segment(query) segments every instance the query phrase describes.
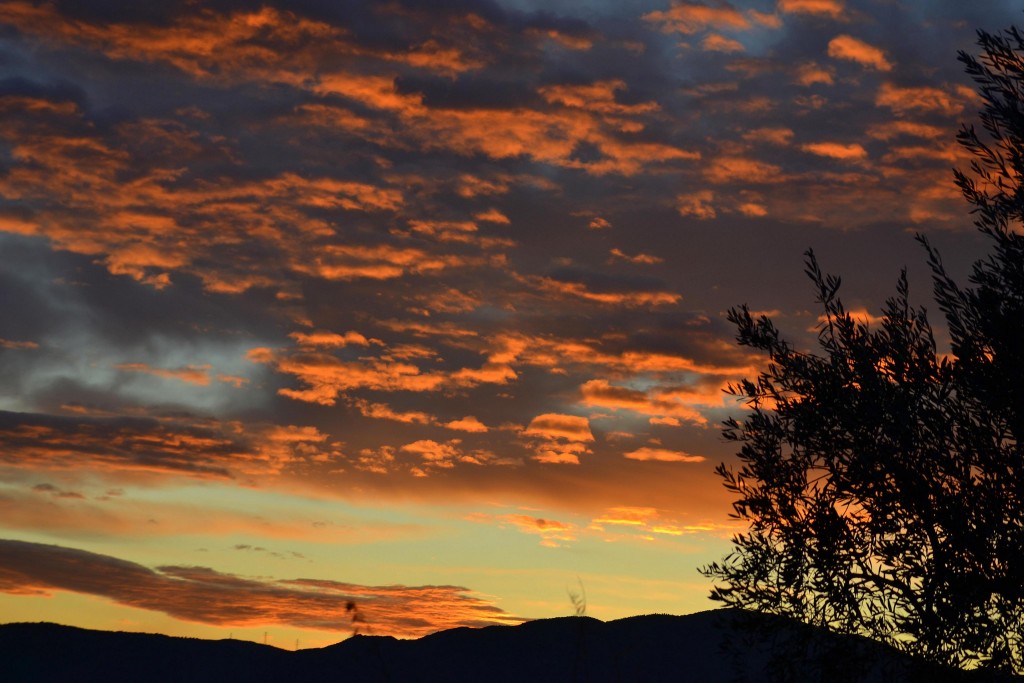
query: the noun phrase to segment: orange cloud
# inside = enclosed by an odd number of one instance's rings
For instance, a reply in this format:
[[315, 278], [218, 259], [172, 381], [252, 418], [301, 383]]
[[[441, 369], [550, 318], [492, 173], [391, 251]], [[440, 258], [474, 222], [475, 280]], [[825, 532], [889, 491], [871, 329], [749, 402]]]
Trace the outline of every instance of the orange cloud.
[[356, 407], [363, 416], [376, 419], [385, 419], [408, 424], [412, 423], [421, 424], [436, 424], [436, 418], [424, 412], [416, 411], [408, 411], [402, 412], [396, 411], [386, 404], [372, 402], [360, 399], [352, 399], [351, 404]]
[[488, 427], [481, 422], [474, 416], [467, 416], [461, 419], [448, 422], [444, 424], [446, 428], [459, 431], [478, 433], [483, 433], [489, 431]]
[[296, 377], [306, 387], [301, 389], [280, 389], [280, 394], [297, 400], [325, 405], [334, 405], [338, 397], [356, 389], [370, 389], [386, 391], [435, 391], [441, 389], [449, 380], [441, 373], [424, 373], [416, 365], [373, 358], [355, 361], [344, 361], [325, 353], [301, 352], [290, 355], [283, 355], [263, 350], [253, 350], [248, 354], [251, 361], [272, 363], [277, 371]]
[[466, 520], [482, 523], [498, 523], [499, 525], [510, 524], [523, 533], [534, 534], [541, 536], [541, 545], [547, 547], [560, 547], [577, 539], [577, 533], [576, 526], [571, 523], [521, 514], [491, 515], [483, 513], [474, 513], [467, 516]]
[[477, 294], [460, 290], [453, 287], [449, 287], [440, 290], [422, 294], [415, 297], [426, 311], [437, 313], [462, 313], [474, 310], [480, 306], [482, 301]]
[[465, 198], [472, 198], [477, 196], [498, 195], [507, 193], [510, 187], [509, 178], [503, 178], [496, 180], [490, 180], [478, 177], [471, 174], [462, 174], [459, 178], [457, 190], [457, 194]]
[[867, 152], [862, 145], [855, 143], [848, 144], [832, 142], [820, 142], [818, 143], [809, 143], [801, 145], [800, 148], [805, 151], [816, 155], [841, 160], [846, 160], [865, 159], [867, 156]]
[[395, 51], [358, 44], [347, 30], [270, 7], [224, 14], [213, 11], [183, 13], [168, 25], [159, 26], [141, 22], [123, 23], [112, 22], [96, 23], [68, 18], [52, 7], [11, 1], [5, 7], [6, 19], [21, 30], [52, 40], [82, 45], [99, 50], [112, 59], [166, 63], [199, 79], [213, 80], [230, 78], [301, 85], [305, 76], [334, 56], [341, 55], [399, 63], [448, 75], [480, 68], [484, 62], [453, 42], [446, 45], [435, 39], [429, 39]]
[[[317, 241], [335, 232], [321, 217], [323, 210], [394, 211], [403, 201], [400, 191], [364, 183], [325, 178], [301, 178], [291, 172], [263, 180], [221, 178], [180, 182], [181, 169], [194, 158], [229, 156], [222, 143], [196, 143], [197, 134], [178, 121], [148, 121], [125, 124], [102, 138], [71, 138], [64, 132], [69, 129], [100, 133], [84, 124], [81, 112], [72, 106], [60, 110], [64, 119], [38, 118], [23, 101], [0, 129], [0, 137], [12, 144], [13, 167], [0, 181], [0, 193], [33, 206], [32, 220], [4, 221], [0, 228], [46, 236], [58, 248], [97, 258], [113, 274], [124, 275], [158, 288], [169, 286], [174, 271], [196, 274], [211, 292], [238, 293], [254, 287], [279, 287], [285, 296], [293, 285], [273, 273], [290, 270], [309, 273], [308, 254], [319, 251]], [[353, 246], [347, 253], [349, 269], [335, 275], [392, 277], [405, 272], [435, 271], [468, 262], [461, 258], [429, 257], [423, 251]], [[236, 258], [239, 244], [256, 243], [274, 259], [269, 263]], [[10, 108], [9, 98], [0, 98]]]
[[534, 451], [533, 459], [541, 463], [556, 464], [579, 464], [579, 454], [591, 453], [586, 443], [594, 441], [587, 417], [550, 413], [534, 417], [522, 433], [529, 441]]
[[621, 104], [616, 101], [616, 92], [627, 89], [625, 82], [620, 80], [597, 81], [587, 85], [554, 85], [540, 87], [539, 92], [545, 100], [571, 108], [598, 112], [602, 114], [622, 115], [641, 114], [660, 110], [660, 106], [655, 102], [646, 102], [634, 104]]
[[[444, 109], [425, 106], [422, 95], [398, 93], [392, 77], [335, 73], [321, 77], [314, 91], [322, 94], [337, 94], [398, 116], [404, 123], [401, 134], [425, 150], [444, 149], [465, 156], [482, 154], [494, 159], [506, 159], [524, 156], [539, 162], [570, 168], [578, 168], [595, 175], [612, 173], [630, 175], [642, 172], [653, 164], [699, 159], [698, 153], [664, 144], [619, 139], [620, 132], [635, 132], [643, 126], [628, 118], [658, 109], [656, 104], [622, 105], [615, 103], [613, 93], [621, 84], [615, 81], [583, 86], [546, 86], [540, 90], [549, 103], [560, 106], [548, 111], [524, 108], [502, 109]], [[593, 145], [601, 154], [599, 159], [583, 161], [573, 156], [579, 145]]]
[[752, 202], [746, 202], [738, 205], [736, 209], [742, 214], [749, 217], [763, 217], [768, 214], [768, 210], [764, 205]]
[[583, 405], [607, 408], [615, 410], [623, 409], [646, 415], [679, 418], [701, 425], [707, 424], [707, 419], [694, 407], [675, 400], [667, 400], [651, 395], [644, 391], [611, 385], [607, 380], [589, 380], [580, 387]]
[[677, 209], [682, 216], [691, 216], [703, 220], [712, 219], [717, 217], [717, 213], [712, 202], [714, 201], [714, 193], [709, 190], [701, 190], [696, 192], [681, 194], [676, 197], [677, 205]]
[[[715, 356], [728, 360], [719, 365], [714, 362], [699, 362], [690, 357], [656, 352], [629, 350], [613, 353], [602, 351], [597, 344], [569, 339], [553, 339], [506, 333], [491, 340], [494, 357], [506, 363], [545, 367], [572, 366], [592, 372], [610, 373], [621, 376], [632, 376], [645, 373], [668, 375], [679, 372], [713, 376], [730, 375], [749, 375], [757, 372], [758, 366], [751, 361], [752, 357], [744, 355], [725, 340], [709, 339], [705, 348]], [[699, 342], [699, 334], [692, 338]]]
[[554, 41], [565, 48], [583, 51], [593, 48], [593, 40], [588, 37], [580, 35], [574, 35], [552, 28], [546, 29], [528, 28], [527, 33], [535, 36], [549, 39]]
[[537, 436], [548, 439], [559, 438], [570, 441], [589, 442], [594, 440], [587, 417], [553, 413], [549, 413], [534, 417], [523, 433], [529, 436]]
[[881, 85], [875, 99], [875, 105], [882, 107], [887, 107], [899, 114], [906, 114], [912, 111], [935, 112], [951, 117], [957, 116], [963, 111], [966, 102], [974, 98], [974, 92], [963, 86], [955, 86], [947, 90], [929, 86], [913, 87], [902, 87], [886, 82]]
[[883, 51], [849, 35], [843, 34], [832, 39], [828, 45], [828, 55], [836, 59], [852, 61], [879, 71], [892, 71], [892, 64], [888, 62]]
[[18, 349], [34, 349], [39, 348], [39, 343], [32, 341], [16, 341], [0, 338], [0, 348], [11, 349], [13, 350]]
[[618, 506], [606, 510], [603, 515], [593, 519], [592, 522], [598, 524], [603, 524], [627, 526], [644, 526], [650, 521], [657, 518], [659, 514], [657, 509], [650, 507]]
[[351, 331], [341, 334], [323, 331], [318, 331], [310, 333], [294, 332], [288, 335], [293, 338], [300, 347], [317, 348], [343, 348], [351, 345], [366, 346], [370, 344], [366, 337], [357, 332]]
[[559, 280], [545, 277], [535, 277], [528, 280], [533, 283], [542, 291], [546, 293], [579, 298], [602, 304], [621, 305], [630, 307], [666, 305], [674, 305], [681, 299], [680, 295], [671, 292], [651, 291], [592, 291], [585, 283]]
[[45, 594], [51, 591], [66, 591], [101, 597], [135, 608], [161, 612], [180, 620], [223, 626], [260, 626], [278, 624], [336, 632], [344, 621], [345, 605], [354, 602], [375, 634], [411, 638], [420, 637], [443, 629], [517, 623], [522, 621], [458, 586], [366, 586], [335, 581], [308, 579], [281, 580], [245, 578], [203, 567], [165, 566], [155, 570], [125, 560], [72, 548], [11, 540], [0, 540], [0, 591], [13, 594]]
[[362, 449], [354, 460], [353, 466], [359, 470], [379, 475], [387, 475], [393, 470], [396, 464], [395, 449], [391, 446], [384, 445], [374, 449]]
[[478, 332], [470, 328], [450, 322], [426, 322], [414, 320], [385, 320], [378, 323], [385, 328], [399, 332], [406, 332], [418, 337], [442, 337], [454, 339], [478, 337]]
[[628, 459], [642, 461], [675, 462], [682, 462], [691, 463], [702, 462], [706, 459], [702, 456], [689, 455], [683, 452], [669, 450], [664, 448], [642, 447], [639, 449], [625, 453], [624, 456]]
[[765, 127], [748, 130], [743, 135], [743, 139], [752, 142], [764, 142], [782, 146], [790, 144], [794, 136], [794, 132], [791, 129], [782, 127]]
[[486, 465], [500, 465], [519, 464], [509, 460], [499, 458], [493, 453], [484, 449], [465, 450], [462, 446], [462, 440], [457, 438], [441, 443], [427, 438], [403, 445], [399, 451], [419, 456], [419, 463], [410, 467], [410, 473], [415, 477], [428, 477], [436, 469], [451, 469], [460, 463], [479, 466]]
[[818, 83], [831, 86], [834, 82], [834, 73], [832, 69], [810, 62], [797, 66], [794, 78], [794, 82], [803, 86], [810, 86]]
[[706, 51], [727, 53], [744, 52], [745, 48], [742, 43], [737, 40], [728, 38], [718, 34], [708, 34], [701, 42], [701, 47]]
[[[848, 309], [847, 312], [857, 324], [880, 326], [884, 321], [884, 317], [872, 314], [865, 307]], [[827, 323], [828, 319], [826, 315], [822, 315], [817, 318], [818, 325]], [[813, 326], [807, 329], [810, 331], [816, 331], [820, 328], [817, 326]]]
[[777, 8], [780, 12], [787, 13], [809, 14], [826, 16], [836, 19], [843, 17], [846, 11], [844, 3], [840, 0], [779, 0]]
[[[695, 523], [683, 523], [673, 518], [665, 518], [660, 510], [652, 507], [630, 506], [616, 506], [605, 510], [602, 514], [591, 521], [589, 529], [593, 531], [604, 532], [607, 540], [617, 540], [617, 535], [623, 531], [629, 532], [647, 540], [655, 539], [653, 535], [675, 537], [700, 533], [717, 532], [726, 538], [741, 530], [741, 525], [734, 524], [724, 524], [706, 520]], [[606, 526], [614, 527], [615, 532], [607, 533]]]
[[59, 471], [86, 470], [109, 477], [159, 475], [222, 479], [275, 476], [294, 466], [308, 462], [329, 461], [341, 455], [336, 444], [328, 443], [326, 436], [313, 428], [189, 419], [188, 417], [155, 419], [149, 418], [105, 417], [99, 418], [42, 416], [19, 413], [0, 413], [0, 460], [8, 466]]
[[458, 445], [460, 441], [456, 439], [445, 443], [441, 443], [431, 440], [419, 440], [402, 446], [400, 450], [405, 452], [412, 453], [421, 457], [425, 465], [446, 469], [454, 467], [456, 461], [461, 454]]
[[619, 259], [635, 264], [648, 265], [658, 264], [664, 262], [663, 258], [643, 253], [639, 253], [635, 255], [629, 255], [617, 248], [612, 248], [610, 252], [612, 260]]
[[721, 156], [711, 161], [704, 169], [705, 176], [712, 183], [721, 184], [737, 182], [752, 184], [776, 184], [786, 182], [787, 178], [780, 166], [755, 159], [736, 156]]
[[407, 274], [425, 274], [470, 265], [482, 265], [486, 261], [453, 255], [435, 255], [416, 247], [396, 247], [384, 244], [368, 246], [337, 244], [323, 246], [310, 263], [294, 263], [295, 270], [330, 280], [345, 280], [366, 279], [385, 280], [397, 278]]
[[925, 159], [933, 159], [942, 160], [955, 167], [962, 167], [970, 162], [970, 157], [961, 146], [953, 141], [915, 145], [893, 145], [882, 158], [883, 163], [892, 164], [906, 160], [915, 161]]
[[659, 10], [643, 15], [643, 19], [656, 25], [662, 32], [669, 33], [675, 32], [689, 35], [709, 28], [720, 29], [745, 30], [752, 27], [752, 22], [771, 27], [778, 27], [778, 20], [773, 16], [753, 11], [741, 12], [725, 4], [711, 6], [700, 3], [676, 0], [668, 10]]
[[211, 365], [189, 365], [181, 368], [173, 369], [155, 368], [144, 363], [123, 363], [114, 365], [116, 369], [129, 372], [133, 372], [152, 375], [157, 377], [173, 379], [202, 386], [208, 385], [210, 381], [210, 373]]
[[941, 127], [912, 121], [897, 120], [871, 125], [867, 131], [869, 137], [882, 140], [890, 140], [902, 136], [935, 139], [948, 135], [948, 130]]
[[515, 514], [500, 516], [501, 520], [512, 523], [521, 530], [528, 533], [538, 533], [544, 537], [542, 545], [557, 547], [559, 541], [570, 541], [575, 540], [574, 525], [549, 519], [531, 517], [527, 515]]
[[492, 208], [484, 212], [479, 213], [474, 216], [478, 221], [484, 222], [488, 222], [506, 225], [510, 224], [511, 222], [507, 216], [496, 209]]

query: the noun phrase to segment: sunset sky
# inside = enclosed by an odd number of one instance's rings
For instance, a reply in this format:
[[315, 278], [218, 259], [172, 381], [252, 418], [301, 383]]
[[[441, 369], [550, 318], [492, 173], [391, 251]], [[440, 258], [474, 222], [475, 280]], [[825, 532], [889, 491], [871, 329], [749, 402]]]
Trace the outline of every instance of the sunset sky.
[[724, 311], [740, 303], [770, 314], [791, 337], [810, 347], [818, 317], [801, 254], [813, 246], [825, 270], [843, 275], [846, 305], [872, 319], [906, 265], [915, 303], [931, 304], [929, 275], [914, 233], [925, 233], [960, 278], [983, 249], [950, 171], [967, 163], [953, 136], [980, 105], [955, 51], [974, 48], [975, 29], [998, 31], [1021, 20], [1020, 3], [998, 0], [759, 0], [699, 3], [667, 0], [241, 1], [0, 0], [0, 622], [45, 620], [96, 628], [263, 640], [282, 647], [325, 645], [352, 634], [350, 600], [373, 633], [413, 638], [443, 628], [572, 614], [569, 591], [586, 590], [587, 614], [605, 620], [644, 612], [686, 613], [713, 607], [697, 567], [728, 552], [730, 500], [712, 469], [732, 455], [719, 423], [744, 411], [721, 391], [728, 382], [756, 374], [764, 360], [737, 347]]

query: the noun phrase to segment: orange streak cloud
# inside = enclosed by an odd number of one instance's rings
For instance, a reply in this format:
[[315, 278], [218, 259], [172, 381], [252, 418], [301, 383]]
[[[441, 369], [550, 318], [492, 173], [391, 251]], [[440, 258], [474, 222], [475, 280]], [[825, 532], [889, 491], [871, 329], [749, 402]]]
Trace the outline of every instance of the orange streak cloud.
[[629, 255], [617, 248], [614, 248], [609, 251], [613, 259], [620, 259], [634, 264], [651, 265], [664, 262], [663, 258], [643, 253], [639, 253], [635, 255]]
[[133, 372], [152, 375], [157, 377], [174, 379], [202, 386], [208, 385], [210, 381], [209, 371], [212, 366], [208, 364], [199, 366], [191, 365], [175, 369], [154, 368], [144, 363], [124, 363], [113, 365], [116, 369], [129, 372]]
[[334, 631], [341, 630], [347, 622], [346, 604], [354, 602], [374, 634], [411, 638], [454, 627], [517, 623], [522, 621], [458, 586], [365, 586], [334, 581], [307, 579], [281, 580], [249, 579], [203, 567], [162, 566], [155, 570], [124, 560], [72, 548], [0, 539], [0, 591], [16, 594], [39, 594], [54, 590], [98, 596], [135, 608], [162, 612], [180, 620], [217, 625], [255, 626], [277, 624]]
[[18, 349], [35, 349], [39, 347], [39, 343], [32, 341], [16, 341], [0, 338], [0, 348], [11, 349], [13, 350]]
[[685, 453], [661, 448], [645, 447], [625, 453], [624, 457], [628, 459], [642, 461], [675, 462], [697, 463], [705, 460], [704, 456], [698, 456], [690, 455]]
[[675, 305], [683, 297], [671, 292], [648, 291], [596, 292], [591, 290], [583, 283], [558, 280], [546, 277], [533, 277], [529, 278], [540, 290], [546, 293], [575, 297], [603, 304], [631, 306]]

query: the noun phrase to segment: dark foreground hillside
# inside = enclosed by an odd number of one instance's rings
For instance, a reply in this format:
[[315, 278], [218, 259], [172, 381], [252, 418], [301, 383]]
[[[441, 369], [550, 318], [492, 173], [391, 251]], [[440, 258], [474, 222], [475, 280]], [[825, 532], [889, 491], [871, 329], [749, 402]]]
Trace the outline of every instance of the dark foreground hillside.
[[[877, 645], [856, 639], [814, 638], [810, 632], [783, 621], [754, 617], [763, 638], [751, 643], [749, 633], [733, 624], [735, 612], [720, 610], [685, 616], [651, 615], [604, 622], [582, 616], [540, 620], [519, 625], [445, 631], [416, 640], [398, 640], [388, 637], [358, 636], [325, 648], [292, 652], [245, 641], [229, 640], [214, 641], [132, 633], [93, 631], [51, 624], [12, 624], [0, 626], [0, 681], [14, 683], [128, 681], [162, 682], [281, 681], [308, 683], [350, 681], [496, 682], [511, 681], [605, 682], [678, 681], [713, 683], [769, 681], [768, 651], [785, 652], [774, 665], [792, 665], [788, 680], [841, 682], [926, 681], [985, 681], [985, 677], [956, 675], [952, 672], [924, 668]], [[815, 663], [798, 662], [797, 652], [810, 653]]]

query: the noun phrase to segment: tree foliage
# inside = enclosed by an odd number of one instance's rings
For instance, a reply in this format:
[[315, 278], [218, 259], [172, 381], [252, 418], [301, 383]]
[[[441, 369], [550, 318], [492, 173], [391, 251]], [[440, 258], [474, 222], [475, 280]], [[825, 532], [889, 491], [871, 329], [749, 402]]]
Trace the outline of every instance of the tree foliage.
[[734, 498], [734, 515], [750, 524], [747, 531], [734, 537], [732, 553], [702, 570], [717, 582], [711, 597], [732, 606], [789, 616], [839, 632], [864, 634], [940, 663], [1024, 673], [1024, 342], [1024, 132], [1024, 37], [1014, 28], [999, 34], [979, 33], [980, 56], [958, 55], [981, 95], [980, 130], [965, 124], [957, 139], [974, 157], [969, 169], [955, 172], [955, 181], [971, 206], [976, 225], [992, 242], [991, 254], [976, 263], [964, 288], [948, 275], [937, 252], [922, 238], [933, 274], [935, 299], [949, 329], [951, 353], [940, 354], [925, 309], [911, 306], [904, 271], [879, 323], [871, 325], [850, 315], [839, 298], [840, 278], [823, 274], [812, 252], [807, 252], [807, 271], [823, 310], [816, 353], [803, 351], [784, 339], [769, 317], [754, 317], [746, 306], [730, 310], [729, 319], [737, 326], [739, 344], [766, 352], [769, 360], [766, 371], [729, 389], [751, 408], [742, 419], [726, 421], [725, 437], [739, 444], [738, 467], [720, 466], [717, 471]]

